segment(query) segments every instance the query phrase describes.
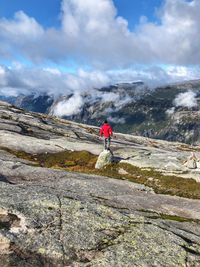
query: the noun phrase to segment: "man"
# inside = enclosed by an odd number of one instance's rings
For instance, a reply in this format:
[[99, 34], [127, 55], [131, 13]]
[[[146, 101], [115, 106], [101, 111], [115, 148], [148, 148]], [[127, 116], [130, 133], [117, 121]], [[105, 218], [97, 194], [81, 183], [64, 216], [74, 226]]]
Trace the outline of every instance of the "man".
[[110, 143], [111, 137], [113, 134], [113, 132], [111, 127], [108, 123], [107, 120], [105, 120], [103, 125], [100, 130], [100, 135], [101, 137], [104, 136], [104, 149], [106, 150], [110, 150]]

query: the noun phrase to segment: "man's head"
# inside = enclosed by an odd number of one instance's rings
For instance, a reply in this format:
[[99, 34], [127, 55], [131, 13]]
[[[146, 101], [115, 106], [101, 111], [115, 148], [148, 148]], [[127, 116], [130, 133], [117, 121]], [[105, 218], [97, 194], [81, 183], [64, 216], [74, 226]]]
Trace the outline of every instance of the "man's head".
[[105, 119], [104, 123], [108, 123], [107, 119], [106, 121]]

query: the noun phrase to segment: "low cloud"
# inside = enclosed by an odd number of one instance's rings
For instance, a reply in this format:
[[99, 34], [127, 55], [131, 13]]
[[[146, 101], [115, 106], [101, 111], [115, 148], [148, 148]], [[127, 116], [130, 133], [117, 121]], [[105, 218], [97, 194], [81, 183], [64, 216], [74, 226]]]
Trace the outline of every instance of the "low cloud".
[[133, 101], [133, 97], [132, 99], [127, 93], [120, 95], [118, 91], [118, 93], [110, 92], [106, 93], [102, 93], [100, 90], [98, 93], [98, 97], [100, 98], [102, 103], [106, 103], [113, 102], [114, 107], [114, 111], [118, 110], [127, 104], [131, 101]]
[[194, 92], [190, 91], [182, 93], [178, 94], [174, 101], [174, 105], [177, 107], [183, 107], [192, 108], [197, 106], [197, 102], [196, 95]]
[[[76, 74], [65, 73], [56, 68], [28, 68], [16, 62], [12, 66], [8, 67], [1, 65], [0, 68], [0, 95], [7, 96], [13, 96], [15, 97], [21, 94], [25, 95], [34, 94], [47, 94], [52, 96], [57, 102], [59, 98], [62, 101], [54, 106], [53, 114], [57, 116], [70, 116], [80, 112], [84, 105], [93, 104], [103, 106], [104, 104], [104, 111], [103, 116], [110, 114], [114, 121], [118, 121], [120, 123], [124, 123], [124, 119], [120, 119], [115, 117], [114, 113], [127, 104], [138, 99], [147, 92], [158, 86], [190, 79], [188, 75], [194, 70], [188, 68], [174, 67], [172, 72], [172, 67], [165, 68], [157, 67], [151, 67], [144, 69], [126, 69], [114, 71], [86, 71], [80, 68]], [[196, 103], [195, 97], [190, 91], [188, 94], [179, 96], [175, 99], [175, 105], [190, 106], [194, 106]], [[100, 88], [115, 84], [123, 82], [121, 90], [109, 92]], [[144, 84], [133, 86], [130, 97], [130, 92], [126, 91], [126, 82], [132, 82], [143, 81]], [[198, 77], [199, 72], [196, 69], [193, 73], [193, 78]], [[110, 106], [109, 110], [105, 109], [106, 105], [112, 102]], [[182, 74], [177, 75], [181, 71]], [[59, 97], [65, 97], [64, 99]]]
[[150, 67], [143, 69], [138, 68], [108, 71], [94, 70], [90, 71], [86, 71], [82, 69], [79, 69], [76, 74], [72, 74], [61, 71], [56, 68], [39, 68], [33, 67], [29, 68], [15, 61], [9, 68], [0, 64], [0, 94], [3, 95], [16, 96], [20, 94], [29, 94], [33, 93], [44, 94], [48, 94], [58, 98], [61, 95], [77, 94], [82, 95], [90, 95], [90, 101], [94, 101], [98, 98], [103, 102], [108, 102], [112, 101], [116, 103], [116, 108], [125, 105], [130, 102], [130, 98], [125, 92], [120, 95], [113, 92], [107, 92], [97, 89], [119, 83], [143, 81], [145, 85], [137, 86], [133, 91], [135, 99], [146, 92], [150, 88], [154, 88], [158, 86], [185, 80], [198, 78], [200, 75], [200, 71], [197, 69], [182, 67], [173, 67], [168, 66], [168, 68], [154, 67]]
[[122, 118], [110, 116], [108, 117], [108, 121], [112, 122], [116, 124], [125, 124], [126, 121], [125, 118], [122, 117]]
[[84, 104], [83, 98], [78, 94], [75, 94], [68, 99], [69, 100], [64, 100], [57, 103], [53, 108], [51, 113], [56, 116], [60, 117], [67, 116], [71, 116], [79, 113]]
[[67, 95], [71, 93], [80, 93], [89, 92], [96, 88], [100, 88], [108, 85], [112, 83], [111, 79], [106, 73], [99, 71], [95, 71], [87, 72], [80, 70], [75, 74], [73, 74], [62, 72], [55, 68], [28, 68], [24, 66], [20, 66], [16, 66], [7, 67], [3, 66], [0, 66], [0, 94], [11, 94], [16, 95], [21, 94], [30, 94], [36, 92], [50, 94], [56, 96], [63, 95]]
[[169, 117], [173, 115], [175, 111], [175, 107], [173, 107], [171, 108], [167, 110], [166, 109], [166, 113]]

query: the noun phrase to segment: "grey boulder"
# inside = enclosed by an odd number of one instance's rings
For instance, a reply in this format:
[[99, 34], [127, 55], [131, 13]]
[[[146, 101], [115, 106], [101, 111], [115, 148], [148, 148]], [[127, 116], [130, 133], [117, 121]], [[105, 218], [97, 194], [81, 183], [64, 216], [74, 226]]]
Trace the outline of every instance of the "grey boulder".
[[107, 165], [108, 165], [113, 162], [113, 155], [110, 150], [103, 150], [105, 151], [101, 152], [96, 163], [95, 168], [97, 169], [101, 169]]

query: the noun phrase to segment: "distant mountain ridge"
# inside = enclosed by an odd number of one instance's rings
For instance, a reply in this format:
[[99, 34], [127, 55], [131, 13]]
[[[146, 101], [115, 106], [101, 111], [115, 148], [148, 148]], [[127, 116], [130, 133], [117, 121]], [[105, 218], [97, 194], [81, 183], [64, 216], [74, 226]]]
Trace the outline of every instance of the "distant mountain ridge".
[[[79, 97], [79, 106], [70, 113], [73, 106], [72, 98], [75, 97], [75, 105], [78, 100], [72, 93], [67, 95], [61, 95], [56, 97], [46, 94], [31, 94], [26, 96], [22, 95], [15, 97], [9, 97], [1, 96], [0, 99], [5, 100], [19, 107], [32, 111], [54, 115], [57, 107], [62, 103], [62, 110], [59, 110], [64, 118], [78, 122], [100, 126], [103, 120], [107, 118], [113, 126], [115, 131], [126, 133], [134, 134], [171, 141], [178, 141], [193, 144], [200, 144], [200, 80], [193, 80], [180, 83], [176, 83], [151, 89], [140, 81], [129, 83], [120, 83], [98, 89], [94, 89], [94, 91], [81, 93]], [[184, 104], [178, 106], [174, 101], [179, 95], [184, 93], [185, 101], [193, 101], [196, 103], [191, 107]], [[193, 94], [191, 99], [189, 99], [189, 94]]]

